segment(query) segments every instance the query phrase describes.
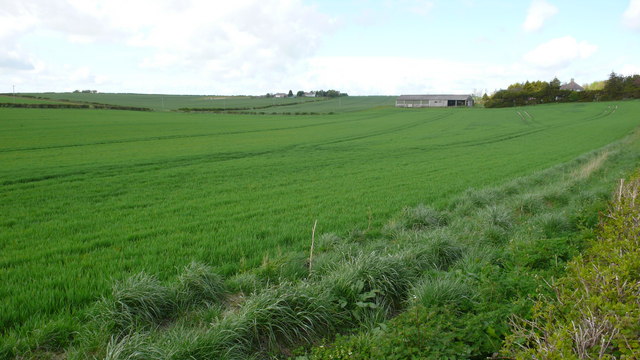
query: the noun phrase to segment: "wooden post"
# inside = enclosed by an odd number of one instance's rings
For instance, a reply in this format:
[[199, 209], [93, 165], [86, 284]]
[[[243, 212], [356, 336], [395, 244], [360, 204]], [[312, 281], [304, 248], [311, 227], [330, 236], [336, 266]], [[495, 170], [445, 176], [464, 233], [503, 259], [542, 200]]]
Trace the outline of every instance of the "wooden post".
[[309, 264], [309, 271], [311, 271], [312, 267], [313, 254], [315, 239], [315, 232], [317, 224], [317, 219], [316, 219], [313, 226], [312, 231], [312, 239], [310, 251]]

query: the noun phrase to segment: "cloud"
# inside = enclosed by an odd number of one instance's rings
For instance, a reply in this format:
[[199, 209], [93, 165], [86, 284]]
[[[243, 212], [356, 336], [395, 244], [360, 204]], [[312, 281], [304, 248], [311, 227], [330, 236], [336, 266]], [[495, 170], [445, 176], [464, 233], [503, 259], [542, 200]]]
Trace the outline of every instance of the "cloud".
[[334, 20], [299, 0], [236, 0], [232, 2], [201, 0], [133, 0], [24, 0], [14, 2], [4, 2], [9, 5], [0, 11], [0, 39], [5, 38], [4, 47], [22, 34], [44, 33], [61, 35], [68, 43], [80, 45], [109, 43], [138, 50], [146, 55], [137, 62], [141, 68], [176, 72], [187, 71], [197, 72], [201, 77], [208, 77], [211, 81], [221, 78], [254, 78], [260, 76], [270, 78], [287, 77], [300, 61], [314, 54], [325, 36], [333, 30]]
[[626, 75], [627, 76], [640, 74], [640, 66], [639, 66], [635, 64], [626, 64], [622, 66], [618, 72], [620, 74]]
[[528, 10], [526, 19], [522, 25], [522, 28], [527, 32], [532, 32], [540, 30], [543, 26], [546, 21], [553, 16], [558, 13], [558, 9], [554, 6], [548, 3], [544, 0], [533, 0]]
[[34, 70], [34, 65], [27, 59], [23, 59], [18, 56], [12, 56], [12, 54], [2, 55], [0, 53], [0, 68], [15, 70]]
[[524, 55], [524, 59], [530, 64], [536, 67], [543, 68], [553, 68], [557, 69], [565, 67], [576, 60], [589, 58], [597, 49], [597, 46], [584, 41], [579, 42], [574, 38], [570, 36], [563, 37], [554, 39], [540, 45]]
[[631, 29], [640, 30], [640, 0], [630, 0], [627, 8], [623, 15], [623, 23]]
[[471, 61], [453, 61], [446, 59], [428, 58], [361, 56], [336, 56], [334, 57], [318, 57], [307, 60], [307, 69], [300, 81], [301, 87], [308, 90], [310, 85], [319, 88], [335, 88], [353, 95], [367, 95], [382, 94], [393, 95], [417, 93], [471, 93], [474, 89], [499, 88], [516, 74], [521, 76], [523, 72], [521, 68], [492, 66], [488, 64], [482, 64]]

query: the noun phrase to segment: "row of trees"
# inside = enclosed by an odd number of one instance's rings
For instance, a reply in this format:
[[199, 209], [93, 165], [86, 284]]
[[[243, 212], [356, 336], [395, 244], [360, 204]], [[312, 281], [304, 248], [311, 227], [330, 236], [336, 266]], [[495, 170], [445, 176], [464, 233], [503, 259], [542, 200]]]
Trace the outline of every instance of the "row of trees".
[[616, 100], [640, 98], [640, 75], [624, 76], [612, 72], [607, 80], [603, 82], [596, 82], [586, 86], [584, 91], [560, 90], [561, 82], [556, 78], [549, 82], [539, 81], [520, 83], [516, 83], [509, 85], [507, 89], [498, 91], [491, 96], [484, 95], [482, 99], [484, 103], [485, 107], [505, 107], [531, 105], [556, 102], [586, 102]]
[[347, 96], [349, 95], [347, 93], [343, 93], [337, 90], [326, 90], [328, 91], [322, 90], [317, 90], [316, 92], [315, 90], [316, 96], [317, 97], [326, 97], [333, 98]]
[[[347, 93], [343, 93], [337, 90], [329, 89], [331, 90], [318, 90], [313, 92], [315, 97], [324, 97], [333, 98], [347, 96], [349, 95]], [[306, 92], [302, 90], [301, 90], [296, 93], [295, 97], [302, 97], [306, 96]], [[290, 89], [287, 95], [289, 97], [294, 97], [294, 93]], [[274, 94], [269, 93], [265, 95], [267, 96], [265, 97], [273, 97], [276, 95]]]

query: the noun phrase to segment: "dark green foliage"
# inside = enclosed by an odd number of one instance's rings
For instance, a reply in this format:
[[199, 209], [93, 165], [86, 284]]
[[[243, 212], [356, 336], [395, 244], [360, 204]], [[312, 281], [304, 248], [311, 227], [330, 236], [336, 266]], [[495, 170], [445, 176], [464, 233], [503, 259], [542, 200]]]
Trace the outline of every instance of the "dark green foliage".
[[[530, 105], [559, 102], [582, 102], [605, 101], [628, 99], [640, 99], [640, 75], [622, 76], [612, 71], [602, 90], [587, 90], [581, 91], [559, 90], [559, 80], [555, 79], [549, 83], [541, 81], [537, 81], [533, 83], [527, 82], [523, 84], [518, 83], [510, 85], [507, 90], [500, 90], [484, 101], [484, 106], [490, 108], [508, 107]], [[528, 116], [523, 119], [527, 120]]]
[[513, 257], [515, 264], [529, 268], [536, 271], [549, 270], [553, 275], [557, 275], [563, 272], [565, 264], [571, 259], [577, 255], [582, 248], [582, 240], [578, 237], [561, 237], [557, 238], [544, 238], [515, 242], [513, 245]]

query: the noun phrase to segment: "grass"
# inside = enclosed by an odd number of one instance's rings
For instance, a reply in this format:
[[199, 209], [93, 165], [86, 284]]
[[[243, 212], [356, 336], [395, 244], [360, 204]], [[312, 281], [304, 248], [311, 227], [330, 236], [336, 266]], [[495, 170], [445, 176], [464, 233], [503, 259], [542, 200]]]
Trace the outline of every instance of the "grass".
[[[484, 188], [564, 162], [623, 137], [636, 127], [639, 102], [622, 102], [615, 114], [602, 115], [603, 104], [571, 104], [533, 108], [536, 123], [522, 123], [512, 109], [434, 109], [422, 110], [379, 108], [320, 116], [263, 116], [124, 112], [77, 110], [0, 109], [0, 198], [0, 270], [2, 274], [0, 328], [8, 343], [14, 339], [31, 338], [31, 332], [59, 322], [62, 332], [48, 332], [63, 345], [71, 331], [80, 325], [67, 319], [78, 318], [101, 297], [120, 299], [109, 291], [113, 282], [125, 285], [132, 274], [145, 272], [142, 289], [162, 289], [160, 298], [147, 297], [143, 305], [131, 308], [131, 323], [152, 328], [182, 314], [172, 309], [178, 301], [176, 289], [165, 284], [183, 275], [181, 286], [192, 294], [179, 300], [197, 308], [217, 302], [223, 289], [217, 274], [226, 277], [256, 268], [260, 276], [242, 275], [235, 278], [235, 288], [259, 293], [265, 279], [300, 279], [314, 218], [319, 220], [317, 234], [333, 232], [337, 235], [322, 240], [328, 248], [337, 244], [347, 253], [367, 241], [403, 208], [414, 209], [411, 219], [402, 218], [392, 233], [399, 239], [417, 240], [413, 230], [439, 231], [442, 226], [462, 226], [438, 210], [469, 187]], [[432, 235], [424, 246], [385, 260], [400, 270], [372, 269], [352, 274], [362, 262], [376, 264], [377, 260], [347, 256], [341, 272], [363, 282], [362, 288], [338, 290], [350, 296], [347, 304], [353, 317], [375, 319], [380, 308], [387, 314], [406, 298], [407, 282], [417, 270], [401, 267], [406, 263], [446, 270], [464, 253], [448, 236]], [[515, 214], [506, 212], [495, 202], [513, 190], [477, 190], [454, 202], [451, 215], [469, 213], [492, 226], [491, 233], [476, 233], [479, 240], [499, 245], [511, 239]], [[551, 238], [556, 231], [576, 228], [570, 215], [562, 212], [552, 215], [540, 214], [534, 230]], [[314, 269], [328, 276], [341, 260], [340, 254], [314, 257]], [[539, 211], [559, 201], [556, 192], [539, 191], [533, 211]], [[193, 268], [190, 276], [178, 274], [194, 260], [212, 268]], [[376, 283], [371, 272], [401, 283]], [[376, 291], [404, 293], [388, 300]], [[532, 184], [544, 184], [545, 176], [534, 177]], [[574, 169], [559, 172], [568, 178]], [[160, 310], [170, 318], [155, 316]], [[278, 262], [287, 257], [296, 261]]]
[[[638, 266], [636, 226], [637, 204], [633, 205], [639, 189], [637, 180], [622, 191], [624, 202], [613, 206], [618, 212], [604, 218], [605, 226], [596, 231], [597, 222], [584, 222], [584, 213], [595, 213], [610, 199], [618, 178], [635, 170], [639, 156], [638, 135], [567, 163], [493, 188], [481, 189], [476, 197], [467, 191], [463, 198], [453, 202], [449, 210], [449, 223], [434, 229], [413, 229], [414, 235], [394, 238], [401, 249], [431, 239], [456, 238], [457, 256], [450, 256], [449, 266], [436, 268], [423, 267], [423, 273], [409, 287], [405, 311], [393, 319], [360, 329], [346, 336], [337, 336], [309, 349], [303, 347], [297, 354], [299, 359], [419, 359], [466, 358], [478, 359], [498, 356], [506, 336], [509, 340], [502, 353], [508, 358], [600, 358], [604, 355], [635, 358], [637, 351], [637, 296], [637, 273]], [[520, 212], [522, 194], [534, 194], [536, 198], [558, 198], [558, 188], [566, 188], [564, 200], [545, 203], [533, 214]], [[505, 230], [504, 241], [496, 242], [485, 236], [487, 221]], [[589, 175], [579, 178], [565, 176], [587, 167], [591, 169]], [[548, 284], [565, 274], [568, 265], [570, 274], [551, 289]], [[589, 245], [593, 246], [584, 258], [573, 259]], [[484, 200], [471, 206], [469, 198]], [[587, 192], [596, 196], [583, 196]], [[401, 217], [412, 216], [404, 212]]]
[[96, 103], [150, 108], [156, 111], [165, 111], [176, 110], [182, 108], [220, 108], [225, 109], [289, 105], [304, 102], [309, 102], [323, 100], [322, 98], [265, 98], [249, 96], [227, 96], [205, 95], [176, 95], [146, 94], [92, 93], [32, 93], [25, 95], [48, 99], [90, 103]]
[[0, 95], [0, 103], [6, 103], [10, 104], [14, 103], [21, 104], [65, 104], [66, 102], [57, 101], [53, 100], [41, 99], [37, 99], [29, 97], [23, 97], [16, 93], [16, 96], [10, 95]]
[[512, 332], [501, 352], [505, 356], [516, 359], [541, 358], [565, 358], [576, 359], [599, 358], [637, 358], [640, 353], [638, 320], [640, 316], [638, 309], [638, 274], [640, 254], [638, 250], [638, 222], [639, 208], [637, 199], [640, 182], [637, 171], [630, 181], [621, 181], [613, 196], [613, 200], [597, 231], [597, 238], [583, 256], [577, 258], [568, 264], [566, 274], [552, 283], [553, 294], [540, 294], [537, 298], [530, 318], [516, 317], [512, 319]]

